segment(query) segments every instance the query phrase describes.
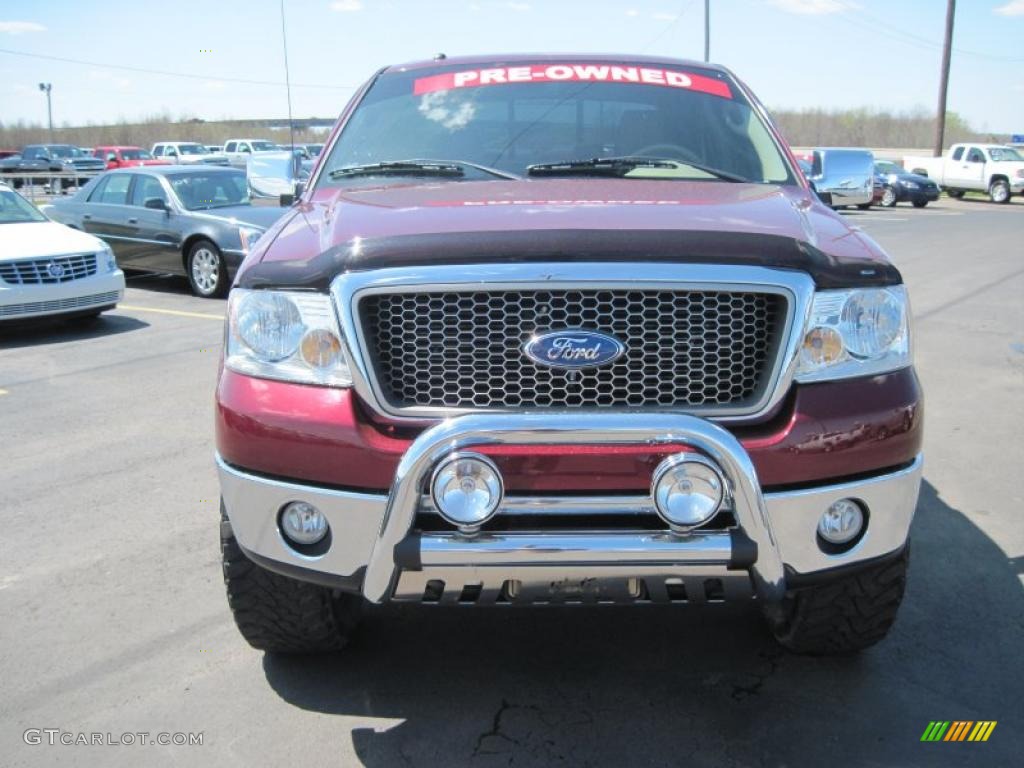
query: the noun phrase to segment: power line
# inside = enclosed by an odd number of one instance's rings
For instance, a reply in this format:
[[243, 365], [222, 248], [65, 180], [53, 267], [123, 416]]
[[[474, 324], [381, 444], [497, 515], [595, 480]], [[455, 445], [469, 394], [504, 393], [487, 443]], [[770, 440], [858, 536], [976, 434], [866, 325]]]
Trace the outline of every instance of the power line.
[[[32, 53], [4, 48], [0, 48], [0, 54], [5, 54], [30, 58], [89, 66], [105, 69], [119, 70], [139, 73], [206, 81], [216, 81], [243, 84], [282, 87], [286, 86], [286, 82], [260, 80], [232, 77], [225, 77], [208, 74], [202, 75], [114, 64], [103, 63], [50, 55]], [[359, 86], [344, 85], [307, 84], [290, 83], [294, 87], [327, 89], [336, 90], [354, 90]]]

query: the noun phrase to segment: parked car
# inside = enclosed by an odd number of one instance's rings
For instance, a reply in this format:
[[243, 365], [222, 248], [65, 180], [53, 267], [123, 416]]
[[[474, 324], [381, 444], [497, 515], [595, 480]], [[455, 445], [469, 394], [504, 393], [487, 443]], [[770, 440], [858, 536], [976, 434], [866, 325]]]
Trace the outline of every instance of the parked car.
[[141, 148], [133, 146], [98, 146], [93, 151], [94, 156], [104, 160], [108, 169], [157, 165], [170, 165], [169, 161], [155, 158], [147, 151]]
[[[460, 605], [615, 602], [674, 604], [756, 600], [781, 644], [801, 652], [843, 654], [878, 642], [894, 622], [908, 570], [907, 542], [921, 478], [922, 400], [911, 356], [907, 290], [881, 246], [816, 199], [763, 108], [731, 72], [712, 65], [654, 57], [530, 55], [433, 60], [382, 69], [340, 119], [302, 196], [250, 252], [231, 292], [214, 414], [222, 501], [220, 529], [227, 598], [241, 634], [257, 649], [288, 652], [337, 650], [352, 633], [363, 601]], [[856, 188], [871, 190], [871, 166]]]
[[[13, 157], [3, 161], [3, 172], [31, 173], [40, 172], [40, 176], [30, 178], [34, 184], [47, 184], [54, 178], [51, 174], [71, 174], [59, 178], [61, 188], [67, 188], [79, 183], [83, 183], [104, 169], [104, 163], [95, 157], [83, 155], [78, 148], [70, 145], [52, 144], [26, 145], [21, 151], [20, 158], [15, 163]], [[14, 187], [21, 187], [22, 180], [14, 180]]]
[[20, 154], [20, 150], [10, 149], [0, 149], [0, 160], [6, 159]]
[[223, 145], [206, 145], [207, 150], [212, 154], [223, 154]]
[[915, 174], [926, 176], [947, 192], [951, 197], [960, 198], [968, 191], [985, 192], [995, 203], [1008, 203], [1012, 195], [1024, 195], [1024, 156], [1015, 148], [1002, 145], [969, 143], [952, 145], [948, 155], [938, 158], [906, 156], [903, 162], [905, 168]]
[[819, 193], [828, 194], [831, 198], [833, 207], [838, 208], [854, 205], [863, 210], [869, 208], [873, 200], [874, 156], [869, 150], [850, 148], [821, 148], [812, 150], [810, 160], [812, 168], [808, 178]]
[[270, 152], [281, 152], [281, 147], [272, 142], [256, 139], [231, 139], [225, 143], [223, 152], [233, 166], [245, 168], [249, 157], [255, 154]]
[[166, 166], [114, 170], [93, 181], [74, 196], [56, 201], [50, 212], [54, 219], [102, 238], [111, 246], [121, 267], [141, 271], [178, 274], [188, 277], [194, 294], [203, 297], [216, 297], [224, 294], [249, 248], [282, 213], [283, 209], [276, 207], [253, 207], [250, 202], [245, 174], [235, 169], [209, 166]]
[[939, 198], [940, 191], [936, 183], [927, 177], [911, 173], [896, 163], [889, 161], [875, 161], [875, 179], [879, 204], [885, 207], [893, 207], [899, 202], [910, 201], [915, 208], [923, 208]]
[[296, 153], [284, 151], [276, 152], [257, 153], [250, 156], [246, 172], [251, 196], [259, 198], [280, 199], [282, 195], [289, 196], [294, 195], [297, 184], [304, 183], [309, 179], [311, 167]]
[[34, 206], [7, 185], [0, 182], [0, 283], [0, 321], [22, 321], [43, 317], [58, 317], [77, 320], [94, 318], [104, 311], [114, 308], [123, 296], [125, 284], [123, 276], [109, 247], [97, 238], [50, 220]]
[[228, 158], [222, 154], [211, 153], [204, 145], [192, 142], [159, 142], [154, 144], [151, 153], [154, 158], [167, 161], [172, 164], [187, 165], [205, 164], [210, 165], [229, 165]]

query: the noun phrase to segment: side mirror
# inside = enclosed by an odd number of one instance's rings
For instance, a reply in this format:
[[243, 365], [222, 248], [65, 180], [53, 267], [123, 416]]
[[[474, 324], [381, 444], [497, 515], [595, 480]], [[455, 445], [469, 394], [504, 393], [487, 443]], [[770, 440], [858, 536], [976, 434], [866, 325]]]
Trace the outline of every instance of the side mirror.
[[817, 188], [814, 182], [809, 182], [811, 190], [822, 203], [827, 206], [832, 207], [833, 203], [831, 192], [820, 192]]
[[165, 201], [162, 198], [156, 197], [145, 199], [144, 204], [145, 209], [160, 210], [165, 212], [169, 212], [169, 209]]
[[279, 203], [281, 207], [289, 207], [295, 204], [301, 197], [305, 188], [305, 183], [299, 182], [295, 184], [294, 193], [282, 193], [279, 197]]

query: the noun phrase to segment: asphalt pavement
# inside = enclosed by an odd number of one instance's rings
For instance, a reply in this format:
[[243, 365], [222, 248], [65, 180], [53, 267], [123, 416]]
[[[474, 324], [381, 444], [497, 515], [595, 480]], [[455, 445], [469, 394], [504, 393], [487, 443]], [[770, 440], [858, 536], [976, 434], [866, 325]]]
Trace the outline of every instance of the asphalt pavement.
[[[132, 276], [123, 305], [86, 330], [62, 325], [0, 333], [0, 765], [621, 766], [1019, 765], [1024, 738], [1024, 439], [1024, 201], [1005, 206], [943, 199], [921, 211], [909, 206], [845, 214], [889, 250], [912, 292], [917, 364], [926, 395], [926, 477], [913, 528], [910, 584], [899, 619], [887, 641], [855, 658], [814, 659], [791, 655], [776, 647], [755, 612], [746, 606], [528, 609], [388, 608], [371, 610], [351, 648], [336, 657], [277, 658], [250, 649], [235, 630], [223, 595], [218, 546], [218, 487], [213, 465], [212, 405], [226, 303], [191, 298], [183, 278]], [[921, 743], [921, 735], [933, 720], [995, 720], [997, 725], [986, 743]], [[60, 744], [62, 733], [122, 741], [129, 733], [134, 744]], [[202, 734], [202, 744], [150, 744], [161, 734]]]

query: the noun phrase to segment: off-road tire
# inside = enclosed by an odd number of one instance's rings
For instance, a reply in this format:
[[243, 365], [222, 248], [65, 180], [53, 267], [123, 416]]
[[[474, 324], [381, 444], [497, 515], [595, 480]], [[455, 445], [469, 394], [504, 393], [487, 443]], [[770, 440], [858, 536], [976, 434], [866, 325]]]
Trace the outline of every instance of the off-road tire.
[[772, 621], [772, 630], [779, 643], [791, 651], [811, 655], [849, 654], [868, 648], [884, 638], [893, 624], [904, 593], [909, 563], [909, 544], [898, 557], [823, 584], [793, 591], [785, 598], [781, 617]]
[[327, 588], [293, 579], [268, 570], [251, 561], [238, 545], [222, 503], [220, 532], [223, 572], [229, 605], [240, 633], [255, 649], [278, 653], [312, 653], [336, 651], [344, 647], [357, 625], [363, 598], [356, 595], [337, 593]]

